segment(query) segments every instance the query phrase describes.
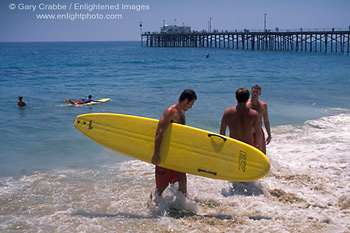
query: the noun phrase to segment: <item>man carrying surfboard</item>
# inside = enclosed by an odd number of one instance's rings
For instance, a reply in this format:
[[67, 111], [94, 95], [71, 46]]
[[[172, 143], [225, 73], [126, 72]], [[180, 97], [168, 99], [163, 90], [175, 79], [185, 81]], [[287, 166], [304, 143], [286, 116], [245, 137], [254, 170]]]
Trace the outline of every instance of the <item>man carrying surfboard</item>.
[[156, 187], [156, 193], [160, 196], [170, 183], [178, 182], [179, 185], [178, 190], [182, 192], [185, 196], [187, 193], [187, 182], [186, 173], [179, 172], [164, 168], [157, 165], [161, 162], [160, 157], [160, 149], [162, 141], [163, 134], [167, 127], [172, 123], [186, 124], [185, 112], [190, 109], [193, 105], [197, 98], [195, 91], [189, 89], [185, 89], [180, 96], [176, 103], [165, 110], [158, 123], [155, 138], [154, 153], [152, 157], [152, 163], [156, 165], [155, 169]]
[[[264, 133], [262, 128], [261, 127], [262, 135], [262, 144], [263, 150], [262, 150], [266, 155], [266, 145], [268, 145], [272, 139], [271, 134], [269, 119], [268, 117], [267, 104], [259, 99], [259, 98], [261, 94], [261, 87], [258, 85], [254, 85], [251, 89], [251, 99], [247, 101], [247, 106], [248, 108], [256, 110], [259, 114], [259, 119], [261, 126], [262, 124], [262, 120], [264, 120], [264, 124], [268, 137], [265, 141], [265, 138]], [[254, 130], [253, 131], [253, 142], [255, 146], [256, 144], [256, 134]]]
[[221, 123], [220, 134], [225, 135], [227, 126], [229, 127], [230, 137], [241, 141], [254, 146], [253, 138], [251, 133], [253, 129], [255, 130], [257, 143], [256, 147], [262, 151], [262, 138], [261, 125], [259, 120], [259, 116], [258, 112], [254, 110], [247, 107], [247, 102], [249, 98], [249, 92], [247, 88], [242, 87], [238, 89], [237, 88], [236, 93], [237, 105], [233, 107], [226, 109], [223, 115]]

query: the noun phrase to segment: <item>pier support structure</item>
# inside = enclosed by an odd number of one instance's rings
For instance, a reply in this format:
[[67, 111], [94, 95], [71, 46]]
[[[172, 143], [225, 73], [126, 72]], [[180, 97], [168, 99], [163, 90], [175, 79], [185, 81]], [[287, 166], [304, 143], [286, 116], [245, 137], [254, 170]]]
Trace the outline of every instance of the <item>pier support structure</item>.
[[317, 30], [313, 31], [286, 31], [282, 32], [278, 31], [274, 32], [270, 31], [258, 32], [250, 32], [247, 30], [240, 32], [197, 32], [173, 34], [163, 33], [152, 33], [148, 32], [141, 35], [141, 45], [148, 47], [191, 47], [214, 48], [222, 48], [248, 50], [293, 51], [301, 52], [348, 53], [350, 52], [350, 27], [349, 30], [327, 30], [321, 31]]

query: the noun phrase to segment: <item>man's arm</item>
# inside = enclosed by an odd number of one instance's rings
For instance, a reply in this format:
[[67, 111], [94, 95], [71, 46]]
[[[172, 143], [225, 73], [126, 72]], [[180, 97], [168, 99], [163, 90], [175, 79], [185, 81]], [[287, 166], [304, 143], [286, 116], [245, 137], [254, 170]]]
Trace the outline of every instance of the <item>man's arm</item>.
[[225, 136], [226, 132], [227, 125], [226, 112], [226, 110], [224, 113], [221, 121], [220, 134]]
[[161, 162], [160, 159], [160, 150], [163, 134], [164, 132], [170, 124], [172, 119], [174, 115], [174, 111], [171, 111], [173, 110], [169, 108], [164, 111], [164, 112], [158, 123], [157, 129], [156, 131], [154, 149], [154, 153], [152, 157], [152, 163], [156, 165], [157, 165]]
[[256, 136], [256, 140], [258, 144], [258, 146], [257, 144], [259, 150], [263, 151], [262, 142], [263, 137], [262, 133], [261, 126], [259, 118], [259, 117], [258, 113], [254, 119], [254, 127]]
[[266, 144], [267, 146], [270, 142], [272, 138], [271, 135], [270, 125], [268, 115], [267, 105], [265, 102], [264, 107], [264, 111], [263, 116], [265, 128], [267, 132], [268, 136], [266, 140]]

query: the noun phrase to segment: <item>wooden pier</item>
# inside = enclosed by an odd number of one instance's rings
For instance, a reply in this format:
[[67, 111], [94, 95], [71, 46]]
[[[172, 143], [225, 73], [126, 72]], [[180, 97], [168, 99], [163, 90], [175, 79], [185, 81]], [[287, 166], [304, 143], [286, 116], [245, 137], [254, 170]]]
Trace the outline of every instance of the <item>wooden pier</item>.
[[149, 32], [141, 34], [141, 46], [154, 47], [191, 47], [214, 48], [222, 48], [248, 50], [292, 51], [301, 52], [318, 52], [345, 53], [349, 54], [350, 42], [350, 26], [349, 29], [310, 30], [308, 31], [298, 30], [288, 31], [290, 30], [280, 31], [277, 28], [275, 32], [270, 30], [262, 31], [251, 31], [246, 30], [238, 32], [238, 31], [231, 32], [227, 31], [217, 32], [219, 31], [209, 32], [204, 31], [200, 32], [180, 33], [163, 33]]

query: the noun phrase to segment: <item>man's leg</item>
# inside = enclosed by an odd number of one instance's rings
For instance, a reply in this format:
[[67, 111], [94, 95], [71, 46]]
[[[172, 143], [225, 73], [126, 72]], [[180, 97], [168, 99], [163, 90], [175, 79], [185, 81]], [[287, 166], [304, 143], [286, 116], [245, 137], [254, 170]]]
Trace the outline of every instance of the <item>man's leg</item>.
[[167, 187], [168, 186], [164, 186], [166, 187], [156, 188], [156, 194], [159, 196], [161, 196], [164, 191]]
[[63, 102], [69, 102], [69, 103], [74, 105], [75, 103], [70, 99], [68, 99]]
[[179, 186], [178, 189], [178, 190], [184, 194], [186, 197], [187, 195], [187, 179], [183, 179], [185, 180], [178, 181]]
[[172, 172], [168, 169], [157, 166], [156, 165], [155, 169], [156, 191], [156, 192], [160, 197], [161, 195], [167, 187], [169, 183], [170, 177], [170, 172]]

